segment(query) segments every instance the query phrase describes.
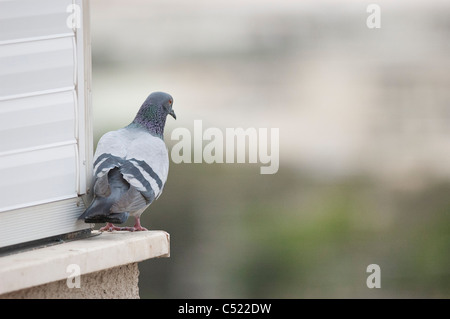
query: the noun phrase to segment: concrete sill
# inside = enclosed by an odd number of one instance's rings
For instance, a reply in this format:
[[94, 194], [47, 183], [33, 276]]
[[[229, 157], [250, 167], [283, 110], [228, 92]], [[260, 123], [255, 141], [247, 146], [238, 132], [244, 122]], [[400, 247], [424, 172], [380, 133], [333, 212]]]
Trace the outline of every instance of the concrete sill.
[[170, 253], [170, 241], [169, 234], [163, 231], [148, 231], [144, 232], [119, 232], [103, 233], [98, 236], [73, 241], [57, 245], [37, 249], [6, 256], [0, 258], [0, 295], [6, 293], [68, 278], [74, 271], [67, 267], [72, 264], [78, 264], [81, 276], [94, 272], [158, 257], [168, 257]]

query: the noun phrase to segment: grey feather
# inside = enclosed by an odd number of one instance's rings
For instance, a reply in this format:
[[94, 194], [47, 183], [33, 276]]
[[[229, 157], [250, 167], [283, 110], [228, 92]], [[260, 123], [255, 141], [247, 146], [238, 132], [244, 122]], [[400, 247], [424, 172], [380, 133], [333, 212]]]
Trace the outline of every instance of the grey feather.
[[111, 195], [111, 190], [108, 179], [108, 174], [105, 174], [96, 180], [94, 187], [94, 193], [96, 196], [107, 197]]
[[119, 201], [112, 205], [111, 212], [116, 213], [127, 211], [138, 211], [144, 208], [148, 205], [143, 195], [132, 186], [131, 186], [127, 192], [121, 197]]

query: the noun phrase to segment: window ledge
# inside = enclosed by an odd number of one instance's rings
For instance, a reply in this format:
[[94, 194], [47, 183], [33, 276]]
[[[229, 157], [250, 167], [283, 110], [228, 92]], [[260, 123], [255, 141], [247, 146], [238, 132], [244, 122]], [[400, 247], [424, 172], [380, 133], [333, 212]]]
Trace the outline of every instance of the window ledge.
[[163, 231], [127, 232], [120, 232], [103, 233], [97, 236], [19, 253], [11, 255], [0, 257], [0, 294], [44, 284], [74, 276], [74, 269], [67, 266], [74, 264], [79, 266], [81, 276], [90, 273], [114, 267], [137, 262], [156, 257], [170, 257], [170, 239], [169, 234]]

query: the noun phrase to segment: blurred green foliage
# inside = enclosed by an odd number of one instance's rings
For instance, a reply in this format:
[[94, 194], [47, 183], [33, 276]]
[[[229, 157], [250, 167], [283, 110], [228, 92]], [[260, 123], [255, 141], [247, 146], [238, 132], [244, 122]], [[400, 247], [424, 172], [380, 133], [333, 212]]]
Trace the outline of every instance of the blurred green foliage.
[[[362, 177], [331, 181], [318, 181], [285, 167], [277, 174], [270, 176], [259, 175], [256, 167], [241, 165], [172, 164], [164, 194], [143, 214], [143, 224], [154, 229], [163, 229], [171, 233], [171, 258], [140, 263], [140, 289], [142, 298], [193, 298], [197, 297], [294, 298], [437, 297], [448, 297], [450, 293], [450, 240], [449, 236], [450, 222], [450, 184], [442, 184], [411, 193], [392, 189], [387, 185], [379, 185]], [[380, 264], [382, 289], [368, 289], [366, 285], [366, 267], [371, 263]]]

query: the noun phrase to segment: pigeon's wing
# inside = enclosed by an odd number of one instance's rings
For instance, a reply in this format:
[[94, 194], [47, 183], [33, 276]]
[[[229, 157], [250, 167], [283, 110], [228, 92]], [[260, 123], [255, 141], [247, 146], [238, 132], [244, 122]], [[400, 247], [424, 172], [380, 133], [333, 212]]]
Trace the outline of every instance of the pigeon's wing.
[[116, 167], [120, 167], [122, 159], [126, 154], [126, 147], [128, 140], [127, 134], [124, 134], [123, 130], [118, 130], [109, 132], [103, 135], [98, 142], [96, 151], [94, 155], [94, 195], [102, 197], [108, 197], [111, 193], [108, 177], [108, 174], [110, 170]]
[[94, 155], [94, 177], [99, 178], [107, 174], [112, 168], [121, 166], [121, 163], [126, 156], [127, 152], [127, 148], [131, 141], [132, 137], [126, 129], [120, 129], [115, 131], [111, 131], [103, 135], [99, 141], [97, 145], [96, 151]]
[[94, 158], [94, 176], [95, 180], [94, 189], [95, 195], [104, 197], [109, 195], [111, 191], [108, 179], [108, 172], [113, 168], [118, 167], [123, 177], [130, 185], [129, 191], [122, 196], [111, 208], [112, 212], [136, 211], [146, 207], [156, 198], [161, 194], [164, 184], [167, 179], [169, 163], [167, 148], [163, 140], [150, 134], [142, 129], [127, 127], [116, 131], [109, 132], [102, 136], [98, 143]]
[[80, 218], [90, 218], [96, 221], [110, 221], [109, 216], [122, 216], [121, 222], [131, 213], [141, 211], [160, 195], [167, 179], [169, 163], [167, 149], [163, 140], [150, 134], [142, 129], [128, 127], [115, 131], [109, 132], [102, 136], [98, 143], [94, 157], [94, 193], [96, 197], [91, 205]]
[[121, 171], [125, 179], [142, 194], [148, 205], [161, 194], [164, 185], [167, 179], [169, 163], [167, 148], [163, 140], [148, 133], [145, 131], [139, 130], [134, 133], [134, 136], [127, 148], [127, 153]]

